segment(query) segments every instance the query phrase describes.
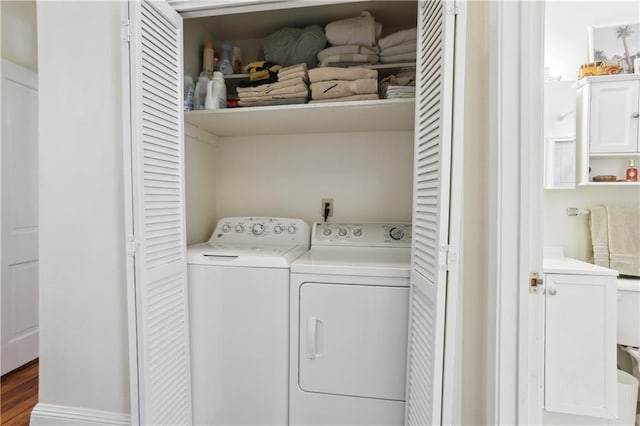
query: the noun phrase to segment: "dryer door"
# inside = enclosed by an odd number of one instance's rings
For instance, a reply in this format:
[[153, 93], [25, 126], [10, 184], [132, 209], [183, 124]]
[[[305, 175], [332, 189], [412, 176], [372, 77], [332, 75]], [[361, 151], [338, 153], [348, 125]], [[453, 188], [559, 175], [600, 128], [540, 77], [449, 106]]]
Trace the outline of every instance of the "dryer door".
[[405, 384], [409, 288], [403, 287], [304, 283], [300, 290], [299, 381], [300, 387], [306, 391], [350, 396], [401, 400], [405, 400]]

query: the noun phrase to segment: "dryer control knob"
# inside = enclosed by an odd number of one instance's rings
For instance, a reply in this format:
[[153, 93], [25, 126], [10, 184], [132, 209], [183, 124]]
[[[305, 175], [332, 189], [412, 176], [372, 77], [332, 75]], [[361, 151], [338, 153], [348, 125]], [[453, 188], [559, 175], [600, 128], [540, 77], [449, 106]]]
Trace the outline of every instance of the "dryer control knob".
[[226, 233], [230, 231], [230, 226], [227, 224], [225, 224], [224, 226], [223, 224], [222, 230], [225, 234]]
[[235, 231], [239, 233], [244, 231], [244, 226], [240, 224], [235, 226]]
[[390, 229], [389, 233], [390, 237], [394, 240], [402, 240], [405, 236], [405, 230], [401, 227], [394, 227]]
[[357, 228], [353, 230], [353, 235], [356, 237], [361, 237], [363, 235], [363, 231], [362, 228]]
[[280, 225], [276, 225], [274, 228], [274, 232], [277, 234], [279, 234], [283, 232], [284, 231], [284, 227]]
[[338, 233], [338, 234], [340, 237], [344, 237], [346, 236], [348, 232], [347, 229], [343, 228], [339, 228]]
[[324, 228], [322, 232], [324, 236], [328, 236], [327, 237], [332, 235], [333, 231], [331, 228]]
[[252, 226], [252, 233], [255, 235], [259, 235], [263, 234], [265, 229], [263, 224], [257, 223]]
[[287, 230], [289, 234], [293, 234], [296, 233], [296, 227], [292, 225], [293, 226], [289, 226]]

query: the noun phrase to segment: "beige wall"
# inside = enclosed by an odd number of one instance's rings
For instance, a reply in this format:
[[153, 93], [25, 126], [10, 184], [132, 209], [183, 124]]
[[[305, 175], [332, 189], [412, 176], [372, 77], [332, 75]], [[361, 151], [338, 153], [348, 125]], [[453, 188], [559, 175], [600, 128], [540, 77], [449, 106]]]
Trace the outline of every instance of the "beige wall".
[[486, 412], [486, 362], [488, 263], [488, 233], [489, 163], [488, 114], [487, 101], [489, 97], [489, 2], [475, 1], [468, 3], [466, 58], [467, 67], [465, 84], [464, 157], [464, 211], [463, 270], [464, 292], [463, 299], [462, 416], [462, 424], [469, 425], [485, 424]]
[[19, 65], [37, 72], [38, 68], [37, 57], [36, 14], [36, 1], [12, 1], [0, 0], [1, 30], [1, 57]]
[[194, 244], [208, 240], [212, 233], [216, 222], [216, 177], [217, 147], [218, 139], [210, 134], [187, 124], [185, 130], [185, 204], [186, 222], [187, 244]]
[[413, 132], [359, 132], [342, 134], [279, 135], [264, 136], [220, 138], [216, 185], [217, 196], [216, 217], [235, 216], [280, 216], [301, 218], [310, 223], [321, 220], [321, 198], [334, 198], [334, 215], [330, 221], [411, 221], [412, 200]]

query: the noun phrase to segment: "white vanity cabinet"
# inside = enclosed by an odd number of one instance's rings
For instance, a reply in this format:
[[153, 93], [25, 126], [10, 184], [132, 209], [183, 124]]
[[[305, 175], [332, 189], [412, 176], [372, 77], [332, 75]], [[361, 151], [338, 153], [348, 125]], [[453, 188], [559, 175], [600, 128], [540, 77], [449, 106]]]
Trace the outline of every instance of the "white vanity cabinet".
[[640, 159], [640, 75], [636, 74], [587, 77], [577, 82], [577, 116], [578, 180], [580, 185], [591, 184], [609, 185], [616, 184], [635, 184], [626, 182], [611, 182], [599, 183], [591, 182], [592, 176], [605, 175], [616, 175], [620, 181], [625, 178], [625, 170], [629, 159]]
[[617, 412], [616, 345], [616, 271], [572, 259], [562, 258], [544, 259], [544, 360], [544, 398], [545, 416], [572, 415], [600, 418], [616, 418]]

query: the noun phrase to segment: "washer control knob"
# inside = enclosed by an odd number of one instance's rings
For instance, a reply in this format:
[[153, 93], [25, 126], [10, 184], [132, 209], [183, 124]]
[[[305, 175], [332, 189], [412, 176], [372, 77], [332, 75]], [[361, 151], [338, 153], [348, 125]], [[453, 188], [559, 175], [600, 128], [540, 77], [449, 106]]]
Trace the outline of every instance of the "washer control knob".
[[274, 228], [274, 232], [277, 234], [279, 234], [283, 232], [284, 231], [284, 227], [281, 225], [276, 225]]
[[226, 233], [230, 231], [230, 226], [227, 224], [225, 224], [224, 226], [223, 224], [222, 230], [225, 234]]
[[252, 226], [252, 233], [255, 235], [259, 235], [263, 234], [265, 229], [263, 224], [257, 223]]
[[239, 224], [235, 226], [235, 231], [238, 233], [240, 233], [244, 231], [244, 226], [240, 224]]
[[347, 229], [343, 228], [339, 228], [338, 233], [338, 234], [340, 237], [344, 237], [346, 236], [348, 232]]
[[405, 236], [405, 230], [401, 227], [394, 227], [390, 229], [389, 233], [390, 237], [394, 240], [402, 240]]
[[293, 234], [296, 233], [296, 227], [292, 225], [290, 226], [289, 226], [287, 230], [289, 234]]
[[353, 230], [353, 235], [356, 237], [361, 237], [363, 235], [363, 231], [362, 228], [357, 228]]
[[332, 235], [333, 231], [331, 228], [325, 227], [322, 232], [324, 236], [328, 236], [327, 237]]

